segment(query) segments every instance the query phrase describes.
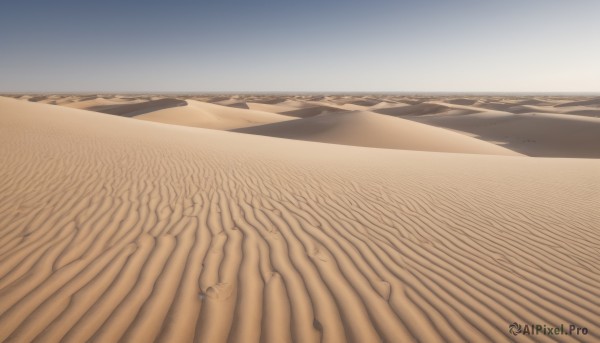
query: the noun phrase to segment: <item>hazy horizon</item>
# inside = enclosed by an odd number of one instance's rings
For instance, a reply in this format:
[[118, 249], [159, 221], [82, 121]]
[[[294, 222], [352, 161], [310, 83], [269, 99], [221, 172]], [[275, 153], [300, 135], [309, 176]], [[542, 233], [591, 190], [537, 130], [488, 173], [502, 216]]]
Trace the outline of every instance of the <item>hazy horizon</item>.
[[600, 90], [600, 47], [593, 44], [600, 29], [596, 16], [600, 11], [600, 2], [588, 0], [571, 2], [534, 0], [524, 3], [514, 0], [481, 3], [473, 0], [461, 0], [451, 3], [433, 0], [417, 2], [397, 1], [346, 2], [342, 5], [331, 1], [277, 2], [268, 1], [203, 3], [181, 0], [170, 2], [144, 1], [83, 3], [74, 1], [58, 1], [51, 3], [35, 0], [10, 4], [0, 14], [0, 93], [365, 93], [542, 94], [597, 94]]
[[596, 92], [579, 92], [575, 91], [567, 92], [539, 92], [531, 91], [515, 92], [503, 91], [499, 92], [487, 91], [400, 91], [295, 91], [116, 91], [104, 90], [102, 91], [15, 91], [0, 92], [0, 94], [11, 95], [84, 95], [173, 95], [182, 96], [189, 95], [193, 96], [204, 95], [222, 95], [226, 96], [245, 95], [267, 96], [272, 95], [290, 96], [315, 95], [350, 96], [387, 95], [410, 96], [484, 96], [590, 96], [594, 97], [600, 95], [600, 91]]

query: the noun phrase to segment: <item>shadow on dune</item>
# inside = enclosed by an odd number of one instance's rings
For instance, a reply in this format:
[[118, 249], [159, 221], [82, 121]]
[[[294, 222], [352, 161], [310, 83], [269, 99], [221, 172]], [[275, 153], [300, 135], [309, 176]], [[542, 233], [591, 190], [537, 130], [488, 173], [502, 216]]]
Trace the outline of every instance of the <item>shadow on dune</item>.
[[153, 100], [141, 103], [129, 104], [108, 105], [96, 106], [88, 108], [88, 110], [126, 117], [132, 117], [138, 115], [163, 109], [180, 106], [186, 106], [187, 102], [183, 100], [171, 98], [164, 98], [166, 99]]
[[301, 118], [313, 117], [322, 114], [326, 113], [341, 112], [347, 112], [344, 110], [339, 108], [326, 106], [314, 106], [316, 107], [301, 108], [301, 109], [283, 112], [279, 113], [282, 115]]
[[597, 97], [592, 99], [581, 101], [569, 102], [556, 105], [555, 107], [560, 107], [581, 106], [600, 106], [600, 97]]
[[406, 106], [386, 108], [374, 110], [374, 112], [381, 114], [395, 116], [418, 116], [423, 115], [436, 114], [452, 110], [450, 107], [442, 105], [425, 103], [421, 103], [421, 104]]

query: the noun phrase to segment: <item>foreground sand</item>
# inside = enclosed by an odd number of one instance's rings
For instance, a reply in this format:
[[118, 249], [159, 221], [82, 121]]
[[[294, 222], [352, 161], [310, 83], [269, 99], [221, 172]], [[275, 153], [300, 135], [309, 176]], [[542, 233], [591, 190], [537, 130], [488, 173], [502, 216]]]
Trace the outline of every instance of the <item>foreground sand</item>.
[[508, 341], [508, 323], [575, 324], [589, 328], [590, 335], [578, 339], [591, 342], [600, 340], [600, 209], [600, 160], [556, 159], [401, 151], [323, 144], [153, 123], [57, 106], [0, 98], [0, 341], [19, 342], [112, 342], [120, 340], [131, 342], [224, 342], [309, 342]]

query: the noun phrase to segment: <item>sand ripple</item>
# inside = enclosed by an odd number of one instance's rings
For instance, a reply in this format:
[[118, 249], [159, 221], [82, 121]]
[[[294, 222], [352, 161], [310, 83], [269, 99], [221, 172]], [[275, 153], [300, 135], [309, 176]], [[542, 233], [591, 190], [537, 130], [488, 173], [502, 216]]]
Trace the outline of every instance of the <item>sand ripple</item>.
[[337, 146], [166, 125], [0, 98], [0, 316], [0, 342], [38, 342], [192, 342], [308, 342], [507, 341], [509, 323], [571, 323], [589, 328], [590, 335], [578, 338], [590, 342], [600, 340], [600, 211], [599, 161], [412, 152]]

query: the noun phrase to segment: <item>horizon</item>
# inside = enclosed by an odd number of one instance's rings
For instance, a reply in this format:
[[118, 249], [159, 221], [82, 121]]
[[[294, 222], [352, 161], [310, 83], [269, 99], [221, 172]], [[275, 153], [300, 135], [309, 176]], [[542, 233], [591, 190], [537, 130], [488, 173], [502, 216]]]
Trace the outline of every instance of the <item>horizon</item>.
[[512, 94], [522, 93], [593, 94], [600, 93], [600, 47], [592, 44], [600, 26], [594, 15], [600, 11], [600, 2], [588, 0], [567, 3], [559, 0], [536, 0], [525, 3], [515, 0], [482, 3], [472, 0], [458, 0], [451, 4], [438, 0], [420, 2], [377, 0], [367, 4], [351, 0], [342, 6], [332, 1], [278, 2], [263, 0], [248, 2], [237, 0], [215, 3], [200, 3], [184, 0], [170, 2], [146, 1], [83, 3], [71, 0], [62, 0], [51, 3], [36, 0], [12, 3], [0, 15], [0, 93], [204, 93], [208, 94], [261, 93], [448, 93], [471, 94], [475, 93]]
[[555, 91], [542, 92], [528, 91], [519, 92], [501, 91], [427, 91], [353, 91], [348, 92], [338, 91], [154, 91], [150, 92], [136, 91], [110, 92], [112, 91], [87, 91], [83, 92], [79, 91], [63, 91], [57, 92], [47, 91], [31, 92], [0, 92], [0, 96], [5, 95], [76, 95], [80, 96], [89, 95], [176, 95], [174, 96], [225, 95], [231, 96], [240, 95], [254, 95], [258, 96], [265, 95], [298, 96], [307, 95], [342, 96], [394, 95], [411, 96], [586, 96], [595, 97], [600, 95], [600, 91], [594, 92], [585, 92], [569, 91], [565, 92]]

